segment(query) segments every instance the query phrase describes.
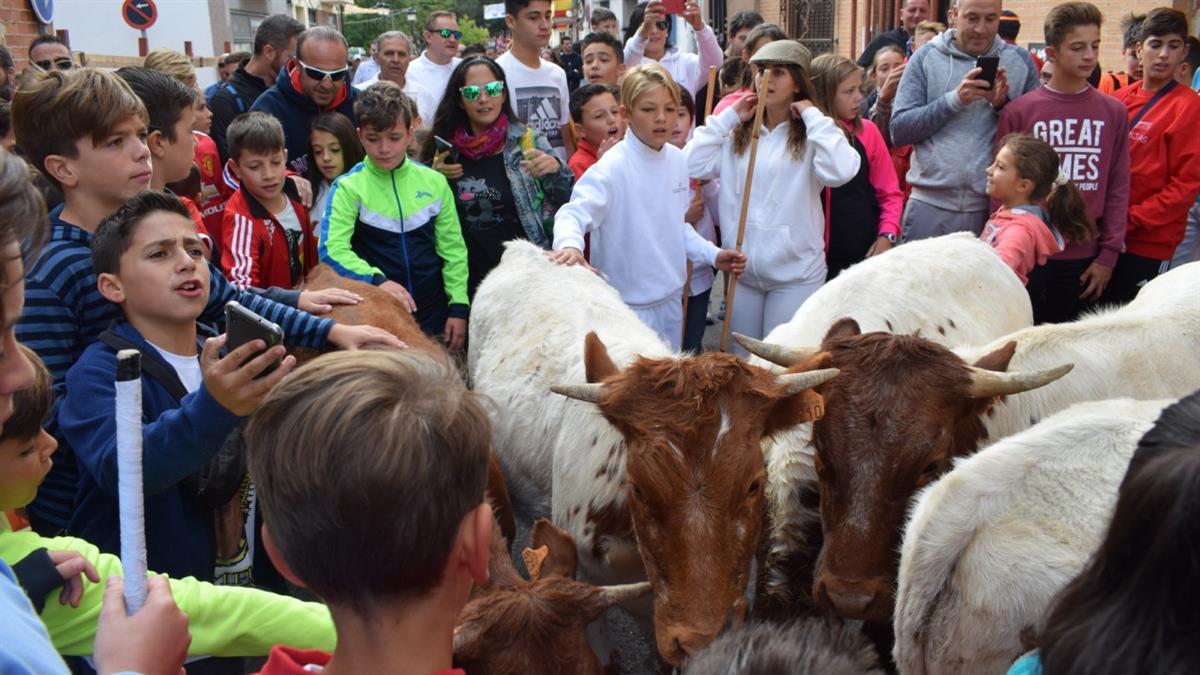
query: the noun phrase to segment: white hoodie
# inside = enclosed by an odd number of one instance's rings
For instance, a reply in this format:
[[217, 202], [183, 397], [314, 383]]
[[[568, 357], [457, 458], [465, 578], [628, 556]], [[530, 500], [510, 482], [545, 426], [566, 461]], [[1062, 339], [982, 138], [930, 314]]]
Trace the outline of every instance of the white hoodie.
[[[624, 46], [624, 63], [628, 69], [645, 61], [662, 65], [677, 83], [686, 88], [695, 97], [698, 91], [706, 84], [709, 67], [720, 67], [724, 59], [724, 54], [711, 27], [706, 24], [702, 30], [694, 32], [699, 54], [682, 52], [677, 45], [668, 48], [661, 59], [656, 60], [644, 55], [645, 42], [639, 30]], [[691, 27], [685, 20], [682, 23]]]
[[626, 304], [632, 307], [648, 307], [672, 298], [679, 299], [684, 286], [687, 260], [714, 267], [719, 248], [699, 235], [684, 219], [690, 199], [688, 170], [682, 151], [669, 143], [657, 152], [647, 146], [630, 130], [621, 142], [608, 151], [575, 184], [570, 201], [558, 210], [554, 223], [554, 251], [569, 247], [584, 250], [584, 232], [590, 232], [590, 263], [604, 273]]
[[[824, 245], [824, 217], [820, 197], [821, 188], [842, 186], [859, 172], [860, 159], [840, 128], [817, 108], [811, 107], [802, 112], [807, 134], [802, 160], [794, 160], [787, 145], [789, 124], [779, 124], [772, 130], [761, 128], [742, 251], [747, 257], [747, 270], [739, 279], [765, 291], [776, 285], [812, 281], [823, 278], [826, 273]], [[738, 222], [750, 153], [748, 149], [739, 156], [733, 151], [733, 131], [739, 123], [737, 112], [730, 108], [708, 118], [705, 125], [697, 127], [692, 139], [684, 149], [690, 175], [701, 180], [720, 178], [719, 213], [723, 248], [735, 248]]]

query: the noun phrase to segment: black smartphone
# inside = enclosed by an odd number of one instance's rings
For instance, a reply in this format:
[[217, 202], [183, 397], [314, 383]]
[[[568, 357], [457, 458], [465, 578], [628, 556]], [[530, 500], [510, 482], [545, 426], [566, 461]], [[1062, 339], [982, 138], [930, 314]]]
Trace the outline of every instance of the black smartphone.
[[459, 159], [457, 150], [454, 148], [453, 144], [440, 137], [435, 135], [434, 138], [436, 148], [438, 152], [449, 152], [446, 158], [446, 162], [450, 164], [457, 164]]
[[988, 83], [988, 89], [991, 90], [994, 86], [999, 64], [999, 56], [981, 56], [976, 59], [976, 67], [981, 69], [981, 73], [974, 79], [985, 81]]
[[[258, 351], [247, 359], [247, 361], [254, 359], [272, 347], [282, 343], [284, 335], [282, 330], [278, 325], [263, 318], [234, 300], [225, 305], [227, 341], [226, 345], [227, 353], [255, 339], [262, 339], [266, 344], [266, 349]], [[277, 362], [267, 367], [258, 377], [262, 377], [270, 373], [278, 366]]]

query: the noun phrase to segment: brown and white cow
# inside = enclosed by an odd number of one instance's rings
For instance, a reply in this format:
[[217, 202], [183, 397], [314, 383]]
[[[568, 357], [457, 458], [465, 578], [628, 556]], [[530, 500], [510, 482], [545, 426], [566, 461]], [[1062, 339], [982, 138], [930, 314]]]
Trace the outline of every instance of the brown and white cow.
[[542, 518], [533, 525], [530, 537], [532, 547], [524, 549], [522, 556], [530, 575], [529, 582], [520, 576], [508, 554], [508, 543], [495, 527], [491, 541], [488, 584], [474, 588], [456, 623], [453, 642], [455, 665], [474, 675], [600, 675], [603, 671], [599, 660], [587, 641], [586, 628], [610, 607], [645, 595], [651, 591], [648, 582], [599, 588], [575, 580], [577, 560], [575, 545], [569, 536]]
[[632, 313], [613, 289], [587, 269], [554, 265], [529, 243], [511, 242], [500, 265], [481, 284], [473, 305], [469, 365], [473, 387], [495, 401], [494, 430], [496, 448], [518, 508], [538, 515], [550, 511], [554, 524], [571, 534], [578, 547], [581, 576], [594, 583], [627, 583], [648, 578], [653, 587], [653, 619], [659, 654], [673, 665], [707, 645], [727, 625], [739, 621], [747, 609], [744, 594], [763, 531], [765, 474], [761, 443], [763, 437], [820, 416], [821, 398], [810, 389], [836, 375], [820, 354], [782, 373], [769, 372], [730, 355], [712, 354], [690, 357], [675, 353]]

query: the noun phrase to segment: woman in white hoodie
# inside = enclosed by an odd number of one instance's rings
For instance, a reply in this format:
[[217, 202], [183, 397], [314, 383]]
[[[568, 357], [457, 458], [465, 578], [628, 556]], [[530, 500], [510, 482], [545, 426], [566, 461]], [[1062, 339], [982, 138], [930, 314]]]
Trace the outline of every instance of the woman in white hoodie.
[[[838, 187], [850, 181], [859, 170], [860, 159], [834, 121], [813, 105], [808, 74], [812, 55], [798, 42], [783, 39], [763, 46], [751, 59], [760, 77], [763, 70], [769, 68], [772, 74], [767, 92], [742, 251], [747, 257], [747, 270], [739, 277], [731, 319], [732, 331], [761, 339], [776, 326], [789, 320], [803, 302], [824, 283], [826, 275], [824, 220], [820, 192], [825, 187]], [[749, 158], [749, 147], [758, 95], [748, 95], [698, 128], [684, 151], [691, 177], [703, 180], [720, 178], [720, 218], [724, 248], [734, 248]]]
[[658, 63], [666, 69], [677, 84], [686, 89], [695, 99], [697, 92], [706, 84], [709, 67], [720, 67], [724, 59], [724, 54], [711, 27], [703, 23], [699, 4], [694, 0], [687, 0], [682, 17], [687, 25], [691, 27], [696, 41], [699, 54], [686, 53], [673, 43], [672, 35], [675, 24], [672, 16], [665, 13], [661, 0], [652, 0], [639, 4], [631, 15], [624, 48], [624, 64], [628, 68], [644, 63]]

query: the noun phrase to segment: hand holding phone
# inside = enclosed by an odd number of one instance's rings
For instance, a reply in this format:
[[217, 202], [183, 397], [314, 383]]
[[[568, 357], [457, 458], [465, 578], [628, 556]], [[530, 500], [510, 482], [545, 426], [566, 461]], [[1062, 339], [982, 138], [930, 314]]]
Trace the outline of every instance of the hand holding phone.
[[999, 56], [981, 56], [976, 59], [976, 67], [982, 71], [975, 79], [983, 81], [987, 83], [987, 90], [992, 90], [994, 86], [999, 66]]
[[447, 164], [457, 164], [459, 160], [458, 152], [450, 142], [440, 137], [435, 135], [434, 139], [437, 152], [444, 152], [448, 153], [445, 160]]
[[[226, 331], [228, 338], [226, 346], [228, 353], [256, 339], [265, 341], [266, 347], [250, 356], [247, 361], [255, 359], [273, 347], [283, 343], [283, 331], [278, 325], [263, 318], [235, 301], [231, 301], [226, 304]], [[274, 371], [280, 362], [276, 361], [259, 374], [258, 378], [264, 377]]]

